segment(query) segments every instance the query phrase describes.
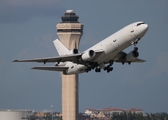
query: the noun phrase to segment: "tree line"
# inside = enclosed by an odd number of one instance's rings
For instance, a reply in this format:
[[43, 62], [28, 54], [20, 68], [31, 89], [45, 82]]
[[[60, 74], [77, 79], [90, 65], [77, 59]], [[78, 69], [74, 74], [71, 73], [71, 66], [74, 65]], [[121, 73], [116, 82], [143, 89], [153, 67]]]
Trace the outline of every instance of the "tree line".
[[[93, 118], [86, 116], [82, 116], [84, 117], [80, 116], [79, 119], [82, 120], [168, 120], [168, 113], [163, 112], [159, 113], [147, 113], [143, 114], [141, 113], [137, 113], [133, 112], [135, 113], [130, 112], [128, 113], [125, 112], [121, 113], [116, 113], [118, 112], [111, 114], [111, 119], [110, 117], [108, 118], [104, 117], [106, 118]], [[53, 119], [52, 119], [52, 115], [53, 114], [49, 113], [44, 117], [39, 117], [34, 115], [34, 114], [29, 116], [28, 119], [28, 120], [62, 120], [62, 117], [54, 116], [53, 115]]]
[[140, 113], [134, 113], [128, 112], [130, 113], [123, 112], [125, 113], [119, 113], [121, 114], [117, 113], [113, 113], [111, 117], [111, 120], [168, 120], [168, 113], [163, 112], [159, 113], [148, 113], [144, 114]]

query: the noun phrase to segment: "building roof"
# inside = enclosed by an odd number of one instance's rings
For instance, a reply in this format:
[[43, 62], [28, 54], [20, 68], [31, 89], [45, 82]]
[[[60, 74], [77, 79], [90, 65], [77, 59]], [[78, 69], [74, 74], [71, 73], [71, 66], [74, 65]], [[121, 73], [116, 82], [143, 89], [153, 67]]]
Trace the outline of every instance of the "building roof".
[[132, 108], [127, 109], [115, 108], [108, 108], [98, 109], [90, 108], [86, 108], [86, 110], [93, 111], [134, 111], [132, 112], [137, 111], [144, 111], [142, 109]]
[[62, 21], [62, 23], [78, 23], [78, 20], [79, 16], [77, 16], [75, 12], [72, 10], [68, 10], [63, 14], [65, 15], [61, 17]]

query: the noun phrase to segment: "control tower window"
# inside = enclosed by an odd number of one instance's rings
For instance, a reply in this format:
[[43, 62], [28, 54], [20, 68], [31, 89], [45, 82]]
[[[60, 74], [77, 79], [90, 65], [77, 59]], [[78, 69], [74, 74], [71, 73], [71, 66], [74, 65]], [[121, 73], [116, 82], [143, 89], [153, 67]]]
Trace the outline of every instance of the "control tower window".
[[71, 32], [81, 32], [81, 30], [79, 29], [72, 29]]
[[58, 29], [57, 32], [62, 32], [62, 30]]
[[57, 32], [82, 32], [82, 30], [78, 29], [58, 29]]
[[78, 19], [79, 17], [74, 13], [70, 13], [68, 12], [64, 14], [65, 15], [61, 17], [63, 24], [64, 22], [67, 23], [78, 23]]

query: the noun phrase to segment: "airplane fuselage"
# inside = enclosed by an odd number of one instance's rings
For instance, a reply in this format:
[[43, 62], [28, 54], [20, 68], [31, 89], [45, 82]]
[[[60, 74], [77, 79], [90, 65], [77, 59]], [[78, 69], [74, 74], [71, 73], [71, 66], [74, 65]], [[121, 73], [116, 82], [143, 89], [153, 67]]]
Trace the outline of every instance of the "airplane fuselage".
[[[130, 46], [136, 42], [138, 42], [144, 35], [147, 31], [148, 29], [148, 25], [143, 22], [135, 22], [137, 23], [133, 23], [125, 27], [113, 34], [106, 38], [90, 48], [83, 52], [86, 52], [90, 50], [103, 50], [104, 52], [98, 57], [93, 61], [96, 62], [101, 66], [98, 67], [103, 68], [105, 67], [104, 64], [109, 62], [109, 61], [114, 59], [117, 54], [126, 48]], [[64, 74], [77, 74], [85, 72], [85, 70], [87, 67], [85, 65], [73, 63], [68, 61], [67, 66], [69, 66], [69, 69], [64, 72]], [[140, 25], [136, 25], [139, 23], [141, 23]]]

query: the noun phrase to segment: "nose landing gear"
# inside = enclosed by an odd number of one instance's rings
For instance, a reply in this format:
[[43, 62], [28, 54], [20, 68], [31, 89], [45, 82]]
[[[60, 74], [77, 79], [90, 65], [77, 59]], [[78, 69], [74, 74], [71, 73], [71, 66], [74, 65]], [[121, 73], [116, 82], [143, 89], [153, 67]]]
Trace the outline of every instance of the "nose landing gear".
[[138, 51], [138, 47], [135, 47], [134, 45], [134, 51]]
[[137, 42], [141, 39], [139, 39], [133, 43], [134, 45], [134, 50], [132, 51], [137, 52], [138, 52], [138, 47], [135, 46], [139, 43]]

